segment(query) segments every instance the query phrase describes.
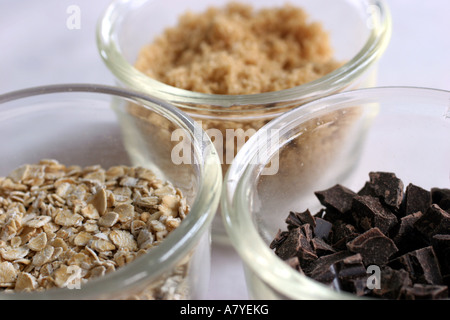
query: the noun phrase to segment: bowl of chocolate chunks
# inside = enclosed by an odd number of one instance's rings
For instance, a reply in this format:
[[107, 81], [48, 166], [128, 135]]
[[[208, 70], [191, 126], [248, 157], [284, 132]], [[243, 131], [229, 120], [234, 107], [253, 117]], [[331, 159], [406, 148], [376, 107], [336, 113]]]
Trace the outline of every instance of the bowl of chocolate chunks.
[[[226, 176], [222, 193], [222, 208], [227, 231], [234, 246], [244, 261], [250, 298], [259, 299], [448, 299], [450, 280], [450, 113], [449, 105], [450, 92], [426, 88], [398, 87], [386, 87], [354, 90], [319, 99], [284, 114], [264, 127], [241, 149]], [[340, 129], [336, 135], [330, 134], [337, 125]]]

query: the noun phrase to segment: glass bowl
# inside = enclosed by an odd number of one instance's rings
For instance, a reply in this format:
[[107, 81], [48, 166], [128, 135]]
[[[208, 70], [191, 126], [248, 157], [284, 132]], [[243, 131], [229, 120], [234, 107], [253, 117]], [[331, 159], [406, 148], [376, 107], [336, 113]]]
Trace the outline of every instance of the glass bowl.
[[[283, 113], [308, 101], [340, 91], [353, 88], [374, 86], [376, 82], [376, 64], [388, 45], [391, 32], [391, 17], [386, 3], [381, 0], [338, 1], [330, 0], [311, 1], [301, 0], [289, 1], [293, 5], [304, 8], [311, 20], [320, 22], [329, 34], [335, 58], [346, 62], [336, 70], [314, 81], [285, 90], [245, 95], [228, 95], [199, 93], [170, 86], [151, 78], [134, 67], [140, 50], [168, 27], [175, 25], [179, 16], [186, 11], [203, 12], [207, 7], [223, 5], [229, 1], [172, 1], [119, 0], [112, 3], [100, 19], [97, 30], [97, 42], [100, 55], [120, 85], [144, 92], [169, 102], [184, 111], [201, 124], [211, 137], [218, 151], [224, 175], [234, 156], [244, 142], [261, 127], [269, 121]], [[249, 4], [255, 8], [283, 6], [285, 1], [272, 1], [246, 0], [241, 3]], [[213, 236], [218, 240], [228, 241], [220, 217], [213, 222]], [[230, 137], [227, 132], [233, 132]]]
[[358, 297], [352, 294], [340, 292], [303, 275], [279, 258], [269, 246], [279, 230], [286, 230], [286, 219], [290, 211], [303, 212], [308, 208], [313, 215], [323, 208], [313, 192], [328, 189], [339, 183], [353, 191], [361, 190], [371, 171], [393, 172], [406, 185], [412, 183], [425, 189], [450, 187], [450, 92], [424, 88], [387, 87], [361, 89], [340, 93], [311, 102], [286, 113], [260, 129], [238, 153], [224, 180], [221, 202], [223, 219], [231, 241], [244, 263], [246, 279], [250, 298], [257, 299], [343, 299]]
[[[65, 84], [25, 89], [0, 95], [0, 124], [2, 156], [0, 162], [0, 177], [4, 177], [21, 165], [38, 163], [42, 159], [54, 159], [65, 165], [89, 166], [100, 165], [105, 169], [119, 165], [144, 167], [152, 170], [159, 179], [170, 182], [182, 191], [191, 210], [177, 227], [158, 245], [128, 264], [102, 276], [88, 281], [79, 288], [53, 288], [40, 292], [18, 293], [0, 293], [0, 299], [197, 299], [204, 298], [208, 288], [210, 264], [210, 225], [219, 202], [222, 179], [220, 164], [217, 154], [208, 137], [202, 134], [201, 128], [189, 117], [167, 103], [146, 95], [128, 90], [101, 85], [83, 84]], [[184, 163], [179, 165], [171, 154], [173, 146], [181, 142], [170, 139], [174, 131], [178, 137], [183, 136], [183, 146], [190, 151], [191, 164]]]

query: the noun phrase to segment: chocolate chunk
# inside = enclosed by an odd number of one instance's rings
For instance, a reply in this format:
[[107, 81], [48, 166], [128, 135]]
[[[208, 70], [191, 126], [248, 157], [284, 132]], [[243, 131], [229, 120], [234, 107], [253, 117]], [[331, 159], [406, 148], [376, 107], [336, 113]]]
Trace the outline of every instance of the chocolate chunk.
[[281, 259], [286, 260], [293, 257], [297, 256], [298, 249], [300, 246], [300, 235], [304, 236], [303, 233], [300, 228], [297, 228], [290, 230], [287, 234], [284, 240], [276, 247], [275, 252]]
[[398, 230], [396, 234], [393, 238], [393, 240], [396, 245], [401, 253], [401, 254], [418, 249], [422, 247], [427, 246], [425, 239], [419, 231], [414, 227], [414, 223], [423, 215], [422, 212], [416, 212], [401, 218], [400, 221]]
[[271, 249], [275, 249], [279, 247], [286, 239], [289, 233], [288, 231], [282, 231], [279, 229], [276, 235], [272, 241], [269, 246]]
[[315, 217], [315, 222], [314, 233], [315, 237], [325, 240], [327, 240], [328, 239], [332, 229], [332, 223], [321, 218], [317, 217]]
[[405, 215], [412, 214], [416, 212], [425, 212], [431, 204], [431, 192], [420, 187], [410, 183], [406, 188], [405, 195]]
[[314, 237], [313, 230], [310, 224], [304, 224], [299, 228], [301, 228], [303, 233], [305, 237], [307, 242], [310, 243]]
[[330, 270], [330, 267], [337, 262], [341, 260], [354, 254], [348, 251], [342, 251], [320, 257], [309, 265], [308, 267], [304, 269], [305, 274], [309, 276], [318, 281], [322, 281], [326, 283], [330, 283], [333, 281], [334, 277], [332, 270]]
[[369, 174], [371, 186], [375, 194], [382, 199], [384, 203], [394, 208], [399, 209], [401, 204], [403, 200], [403, 190], [404, 186], [402, 181], [396, 177], [395, 173], [383, 172], [370, 172]]
[[441, 272], [444, 275], [450, 275], [450, 234], [437, 234], [432, 237], [431, 243], [434, 251], [440, 264]]
[[[301, 212], [290, 212], [286, 220], [288, 231], [279, 231], [269, 246], [292, 268], [339, 291], [348, 291], [360, 296], [370, 296], [385, 299], [437, 299], [448, 298], [450, 283], [450, 189], [433, 188], [429, 191], [410, 183], [403, 194], [403, 182], [392, 173], [386, 172], [370, 172], [370, 179], [357, 194], [341, 185], [314, 193], [324, 207], [313, 216], [308, 210]], [[374, 273], [370, 274], [368, 267], [375, 268]]]
[[305, 264], [318, 258], [316, 253], [314, 249], [311, 244], [312, 238], [313, 237], [312, 232], [311, 226], [309, 224], [305, 224], [300, 228], [302, 232], [299, 235], [299, 246], [297, 249], [297, 255], [299, 259], [302, 264]]
[[275, 252], [281, 259], [286, 260], [296, 256], [299, 258], [301, 263], [306, 262], [317, 259], [317, 256], [314, 251], [310, 243], [309, 238], [305, 234], [301, 228], [297, 228], [290, 230], [285, 240], [276, 248]]
[[354, 254], [336, 262], [334, 264], [338, 275], [341, 280], [344, 279], [356, 278], [367, 275], [366, 268], [364, 267], [363, 260], [361, 254]]
[[366, 275], [356, 278], [351, 278], [345, 279], [340, 282], [340, 288], [345, 291], [350, 292], [358, 296], [365, 296], [369, 294], [371, 290], [367, 287], [367, 281], [368, 275]]
[[405, 254], [389, 262], [389, 266], [395, 269], [403, 269], [407, 271], [414, 283], [432, 284], [439, 285], [443, 283], [437, 258], [431, 245], [428, 247], [422, 248]]
[[292, 228], [299, 227], [304, 224], [311, 224], [314, 228], [315, 224], [315, 220], [313, 216], [311, 214], [309, 210], [307, 210], [303, 212], [295, 212], [291, 211], [285, 221], [287, 224], [288, 229]]
[[436, 204], [432, 204], [423, 215], [423, 216], [414, 223], [415, 228], [418, 230], [431, 241], [432, 236], [439, 233], [444, 234], [450, 234], [450, 214], [442, 209]]
[[328, 244], [323, 240], [321, 238], [317, 238], [317, 237], [312, 239], [312, 244], [313, 248], [317, 255], [317, 256], [321, 256], [333, 253], [337, 252], [336, 251], [333, 247]]
[[333, 247], [337, 250], [346, 250], [346, 243], [354, 239], [360, 234], [354, 226], [350, 224], [346, 223], [342, 221], [336, 221], [332, 228], [331, 243]]
[[432, 188], [431, 191], [432, 202], [439, 205], [442, 209], [447, 211], [450, 212], [450, 189], [436, 188]]
[[326, 190], [320, 191], [315, 192], [315, 194], [319, 200], [321, 204], [328, 208], [336, 211], [342, 214], [344, 214], [351, 209], [352, 204], [352, 200], [356, 193], [349, 189], [343, 186], [338, 184], [333, 187]]
[[374, 288], [372, 292], [374, 296], [376, 296], [385, 299], [399, 299], [401, 295], [402, 288], [413, 285], [409, 275], [404, 269], [399, 270], [395, 270], [385, 265], [381, 270], [381, 275], [379, 284], [381, 288]]
[[448, 297], [448, 286], [435, 285], [419, 284], [414, 284], [413, 286], [405, 287], [402, 291], [403, 299], [408, 300], [431, 300], [444, 299]]
[[347, 247], [351, 252], [360, 253], [362, 257], [364, 265], [368, 266], [373, 264], [379, 266], [385, 265], [388, 261], [391, 256], [398, 251], [398, 249], [392, 240], [384, 235], [379, 229], [375, 227], [370, 229], [353, 240], [351, 242], [347, 243]]
[[366, 182], [363, 187], [363, 188], [358, 191], [357, 194], [361, 196], [370, 196], [377, 197], [376, 193], [375, 192], [372, 187], [370, 182]]
[[383, 206], [379, 199], [369, 196], [354, 196], [352, 204], [352, 214], [357, 226], [363, 230], [368, 230], [375, 227], [381, 230], [384, 234], [388, 234], [392, 227], [394, 227], [397, 223], [397, 217], [389, 210]]
[[351, 292], [356, 291], [356, 293], [361, 295], [365, 293], [365, 289], [367, 281], [367, 273], [365, 268], [362, 262], [362, 258], [360, 254], [356, 254], [351, 256], [350, 256], [336, 262], [331, 266], [335, 278], [333, 282], [335, 283], [339, 283], [340, 289]]

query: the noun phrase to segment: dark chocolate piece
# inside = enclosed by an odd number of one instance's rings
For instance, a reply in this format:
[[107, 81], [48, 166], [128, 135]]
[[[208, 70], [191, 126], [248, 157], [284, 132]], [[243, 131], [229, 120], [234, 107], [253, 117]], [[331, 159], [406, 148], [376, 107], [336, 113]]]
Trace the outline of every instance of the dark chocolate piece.
[[432, 237], [431, 243], [434, 251], [440, 264], [441, 270], [442, 275], [450, 275], [450, 234], [437, 234]]
[[303, 212], [297, 212], [291, 211], [285, 221], [287, 224], [288, 229], [292, 228], [299, 227], [304, 224], [312, 224], [310, 225], [314, 227], [315, 225], [315, 221], [309, 210], [307, 210]]
[[356, 254], [351, 256], [350, 256], [336, 262], [331, 266], [331, 269], [334, 270], [334, 277], [335, 275], [334, 283], [339, 283], [341, 289], [350, 292], [354, 292], [358, 295], [362, 295], [366, 293], [367, 289], [367, 279], [368, 275], [364, 266], [362, 262], [362, 258], [360, 254]]
[[447, 211], [450, 212], [450, 189], [438, 188], [432, 188], [431, 191], [432, 202], [439, 205], [442, 209]]
[[275, 252], [281, 259], [286, 260], [293, 257], [297, 256], [298, 249], [300, 246], [300, 235], [304, 236], [303, 233], [300, 228], [296, 228], [289, 231], [285, 239], [275, 248]]
[[317, 237], [312, 239], [312, 246], [317, 255], [317, 256], [321, 256], [333, 253], [337, 252], [336, 251], [333, 247], [326, 243], [323, 239]]
[[290, 212], [286, 219], [287, 231], [279, 231], [269, 246], [294, 269], [337, 290], [351, 292], [359, 296], [370, 296], [385, 299], [437, 299], [448, 298], [450, 283], [450, 189], [433, 188], [429, 191], [410, 183], [403, 194], [403, 182], [392, 173], [386, 172], [370, 172], [370, 179], [357, 194], [340, 185], [315, 193], [321, 204], [326, 206], [314, 215], [307, 210], [303, 212]]
[[330, 208], [342, 214], [344, 214], [351, 209], [352, 204], [352, 200], [356, 193], [349, 189], [343, 186], [338, 184], [333, 187], [326, 190], [320, 191], [315, 192], [315, 194], [319, 200], [321, 204], [330, 209]]
[[279, 247], [286, 239], [289, 233], [288, 231], [282, 231], [279, 229], [276, 235], [272, 241], [269, 246], [271, 249], [275, 249]]
[[422, 212], [416, 212], [401, 218], [398, 229], [396, 235], [392, 238], [394, 242], [398, 248], [400, 253], [403, 254], [407, 252], [415, 250], [428, 245], [425, 240], [421, 233], [414, 227], [414, 223], [423, 215]]
[[431, 300], [444, 299], [448, 297], [448, 286], [435, 285], [419, 284], [414, 284], [413, 286], [405, 287], [402, 291], [403, 299], [408, 300]]
[[342, 280], [340, 284], [342, 290], [352, 293], [358, 296], [365, 296], [369, 294], [371, 290], [367, 287], [367, 281], [368, 275], [365, 275], [360, 277], [354, 278], [350, 278]]
[[405, 210], [404, 214], [407, 215], [412, 214], [416, 212], [425, 212], [431, 204], [431, 192], [420, 187], [410, 183], [406, 188], [405, 195]]
[[333, 281], [334, 277], [332, 270], [330, 270], [330, 267], [337, 262], [341, 260], [354, 254], [348, 251], [342, 251], [320, 257], [313, 262], [306, 268], [304, 270], [305, 273], [314, 279], [327, 283], [331, 283]]
[[299, 235], [299, 245], [297, 248], [297, 255], [299, 259], [302, 264], [305, 264], [318, 258], [311, 244], [312, 238], [312, 230], [309, 224], [306, 224], [299, 228], [302, 232]]
[[317, 217], [315, 217], [315, 222], [314, 233], [315, 237], [323, 239], [323, 240], [327, 240], [329, 237], [330, 233], [332, 229], [332, 223], [321, 218]]
[[347, 279], [356, 278], [367, 275], [366, 268], [364, 267], [362, 255], [358, 253], [347, 257], [334, 263], [337, 273], [340, 279]]
[[395, 269], [403, 269], [407, 271], [414, 283], [432, 284], [439, 285], [443, 283], [438, 262], [432, 246], [422, 248], [405, 254], [389, 262], [389, 266]]
[[403, 190], [404, 186], [402, 181], [396, 177], [395, 173], [385, 172], [370, 172], [369, 174], [371, 187], [376, 195], [382, 199], [384, 203], [394, 208], [399, 209], [401, 204], [403, 200]]
[[415, 228], [418, 230], [431, 241], [432, 236], [436, 234], [450, 234], [450, 214], [442, 209], [436, 204], [432, 204], [423, 215], [423, 216], [414, 223]]
[[346, 243], [354, 239], [360, 234], [354, 226], [350, 224], [346, 223], [342, 221], [335, 221], [337, 222], [333, 225], [331, 241], [332, 246], [337, 250], [346, 250]]
[[380, 288], [374, 288], [372, 292], [373, 295], [384, 299], [399, 299], [401, 295], [402, 288], [409, 286], [412, 286], [412, 282], [409, 276], [408, 272], [402, 269], [400, 270], [395, 270], [387, 266], [384, 266], [381, 271], [381, 276], [379, 284]]
[[376, 193], [375, 192], [372, 187], [370, 182], [366, 182], [363, 187], [363, 188], [358, 191], [357, 194], [361, 196], [370, 196], [377, 197]]
[[379, 229], [375, 227], [370, 229], [364, 233], [360, 235], [347, 244], [347, 248], [351, 251], [356, 253], [360, 253], [362, 257], [364, 265], [368, 266], [373, 264], [379, 266], [385, 265], [389, 260], [392, 255], [398, 251], [398, 249], [392, 240], [384, 235]]
[[381, 230], [385, 234], [387, 235], [393, 226], [394, 227], [397, 223], [397, 217], [392, 212], [382, 205], [379, 199], [369, 196], [354, 196], [352, 204], [352, 214], [357, 226], [358, 227], [365, 231], [375, 227]]

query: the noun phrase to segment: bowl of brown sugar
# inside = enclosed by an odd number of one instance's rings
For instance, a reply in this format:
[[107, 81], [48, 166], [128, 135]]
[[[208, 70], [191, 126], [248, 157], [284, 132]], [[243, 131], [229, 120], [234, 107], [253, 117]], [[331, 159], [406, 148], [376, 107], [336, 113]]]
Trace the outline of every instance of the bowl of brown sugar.
[[[172, 104], [184, 111], [201, 124], [213, 141], [225, 173], [240, 148], [263, 125], [286, 111], [320, 97], [351, 88], [373, 86], [376, 82], [376, 64], [390, 41], [391, 21], [389, 11], [384, 1], [335, 1], [331, 0], [311, 1], [255, 1], [115, 1], [107, 9], [98, 24], [97, 41], [100, 55], [120, 85], [151, 94]], [[227, 239], [219, 218], [214, 233], [217, 239]]]
[[[222, 180], [220, 162], [211, 142], [192, 119], [167, 103], [131, 90], [100, 85], [80, 84], [64, 84], [25, 89], [0, 95], [0, 125], [3, 136], [0, 142], [2, 153], [0, 164], [0, 299], [131, 299], [166, 300], [204, 298], [208, 287], [210, 262], [210, 226], [218, 204]], [[171, 150], [180, 143], [170, 140], [173, 131], [183, 137], [183, 148], [191, 157], [191, 164], [181, 164]]]

